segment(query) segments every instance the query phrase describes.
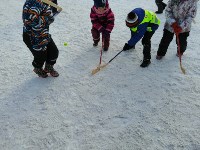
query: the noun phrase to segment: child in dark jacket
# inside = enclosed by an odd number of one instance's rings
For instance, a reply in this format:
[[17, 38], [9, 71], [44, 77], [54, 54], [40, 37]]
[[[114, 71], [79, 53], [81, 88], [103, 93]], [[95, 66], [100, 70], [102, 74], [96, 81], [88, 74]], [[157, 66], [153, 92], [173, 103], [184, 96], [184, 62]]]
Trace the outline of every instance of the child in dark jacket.
[[[54, 42], [49, 33], [49, 26], [54, 20], [53, 15], [52, 8], [38, 0], [26, 0], [26, 1], [23, 8], [23, 12], [22, 16], [24, 25], [23, 30], [23, 40], [32, 53], [34, 57], [32, 64], [34, 66], [34, 70], [33, 71], [40, 77], [46, 78], [48, 76], [47, 73], [49, 73], [54, 77], [55, 77], [59, 76], [58, 72], [53, 68], [53, 66], [56, 62], [58, 55], [59, 52]], [[43, 66], [45, 62], [45, 67], [43, 70]]]
[[109, 0], [94, 0], [94, 5], [91, 9], [90, 18], [91, 18], [92, 26], [91, 33], [92, 31], [93, 42], [94, 40], [93, 46], [97, 46], [99, 41], [100, 41], [100, 33], [102, 33], [102, 40], [103, 50], [106, 51], [108, 50], [110, 42], [110, 34], [114, 26], [114, 15], [112, 11], [109, 6], [108, 1]]

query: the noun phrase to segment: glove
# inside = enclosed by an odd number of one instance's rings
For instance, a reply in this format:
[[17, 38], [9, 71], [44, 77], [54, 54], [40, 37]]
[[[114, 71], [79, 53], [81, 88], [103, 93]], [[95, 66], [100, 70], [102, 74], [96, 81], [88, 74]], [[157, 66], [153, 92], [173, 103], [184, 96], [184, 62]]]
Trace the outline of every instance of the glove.
[[182, 29], [177, 23], [176, 21], [175, 23], [174, 23], [171, 25], [174, 30], [175, 33], [178, 34], [182, 31]]
[[49, 25], [54, 22], [54, 17], [49, 17], [48, 19], [48, 23]]
[[135, 47], [133, 46], [128, 45], [130, 44], [125, 43], [124, 48], [123, 46], [123, 51], [130, 50], [131, 49]]

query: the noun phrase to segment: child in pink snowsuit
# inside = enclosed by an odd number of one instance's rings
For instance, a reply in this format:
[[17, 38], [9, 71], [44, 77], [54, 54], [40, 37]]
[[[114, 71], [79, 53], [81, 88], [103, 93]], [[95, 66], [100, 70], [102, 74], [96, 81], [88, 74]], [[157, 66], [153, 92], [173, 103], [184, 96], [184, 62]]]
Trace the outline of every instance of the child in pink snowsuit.
[[100, 41], [100, 33], [102, 33], [103, 50], [106, 51], [108, 50], [110, 41], [110, 34], [114, 26], [114, 15], [110, 7], [109, 8], [108, 0], [94, 0], [94, 5], [91, 9], [90, 18], [91, 18], [92, 26], [91, 33], [92, 31], [93, 42], [94, 40], [93, 46], [97, 46], [99, 41]]

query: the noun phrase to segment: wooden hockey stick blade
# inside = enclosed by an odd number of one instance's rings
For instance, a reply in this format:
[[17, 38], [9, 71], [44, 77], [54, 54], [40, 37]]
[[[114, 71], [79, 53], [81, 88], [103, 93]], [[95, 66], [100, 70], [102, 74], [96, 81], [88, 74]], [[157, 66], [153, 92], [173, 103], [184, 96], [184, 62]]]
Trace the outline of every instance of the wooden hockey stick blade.
[[92, 75], [93, 75], [100, 71], [100, 67], [98, 66], [97, 68], [92, 70]]
[[103, 65], [97, 67], [97, 68], [92, 70], [92, 75], [94, 75], [95, 74], [108, 65], [108, 63]]
[[57, 9], [60, 13], [62, 10], [63, 9], [54, 3], [48, 0], [40, 0], [43, 2], [53, 7], [57, 8]]
[[181, 64], [180, 63], [180, 67], [183, 74], [186, 74], [186, 72], [184, 68], [183, 68]]

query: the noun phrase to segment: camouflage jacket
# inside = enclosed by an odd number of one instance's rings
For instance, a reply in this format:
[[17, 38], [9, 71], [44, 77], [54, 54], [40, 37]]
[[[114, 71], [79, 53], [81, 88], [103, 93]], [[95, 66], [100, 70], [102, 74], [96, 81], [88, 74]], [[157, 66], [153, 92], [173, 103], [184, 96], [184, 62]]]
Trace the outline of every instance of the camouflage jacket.
[[170, 31], [170, 32], [174, 32], [172, 27], [170, 26], [175, 22], [177, 22], [180, 27], [182, 28], [182, 32], [189, 32], [191, 29], [191, 24], [196, 15], [197, 11], [197, 0], [169, 0], [167, 7], [165, 11], [166, 20], [164, 28]]
[[49, 32], [49, 25], [51, 21], [53, 15], [52, 10], [52, 8], [47, 5], [43, 3], [39, 0], [26, 0], [26, 1], [23, 7], [23, 12], [22, 17], [24, 25], [23, 30], [23, 32], [26, 32], [30, 37], [31, 42], [33, 50], [34, 50], [38, 51], [46, 49], [46, 47], [49, 42], [51, 38]]

